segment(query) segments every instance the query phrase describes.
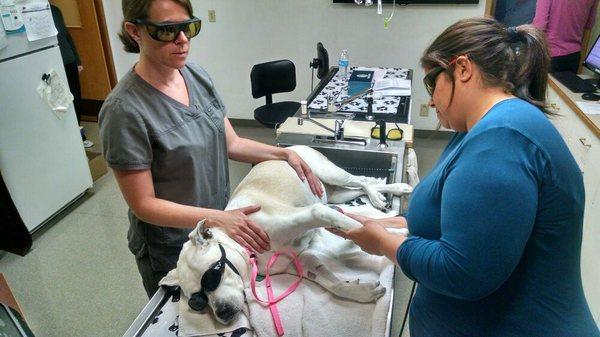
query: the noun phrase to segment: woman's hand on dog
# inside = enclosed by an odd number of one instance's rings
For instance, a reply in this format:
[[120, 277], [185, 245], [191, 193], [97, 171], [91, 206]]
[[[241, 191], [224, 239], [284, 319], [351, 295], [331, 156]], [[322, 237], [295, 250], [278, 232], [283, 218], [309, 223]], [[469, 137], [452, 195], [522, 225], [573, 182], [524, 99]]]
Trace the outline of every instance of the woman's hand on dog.
[[207, 218], [205, 225], [207, 227], [218, 227], [224, 229], [229, 236], [241, 245], [245, 247], [251, 248], [257, 252], [260, 253], [270, 250], [269, 238], [266, 232], [258, 225], [249, 219], [248, 215], [259, 211], [261, 207], [258, 204], [237, 209], [219, 212]]
[[313, 194], [319, 197], [320, 199], [323, 195], [322, 185], [318, 177], [315, 176], [310, 168], [306, 162], [297, 154], [293, 151], [289, 150], [287, 153], [288, 158], [287, 159], [288, 164], [295, 170], [299, 177], [303, 181], [307, 181]]

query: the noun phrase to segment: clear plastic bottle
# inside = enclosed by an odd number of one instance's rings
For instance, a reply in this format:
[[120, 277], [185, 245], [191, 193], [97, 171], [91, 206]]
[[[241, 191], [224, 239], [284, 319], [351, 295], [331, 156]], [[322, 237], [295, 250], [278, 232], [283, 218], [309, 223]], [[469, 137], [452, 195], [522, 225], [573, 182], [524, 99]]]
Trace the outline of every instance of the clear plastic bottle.
[[308, 115], [307, 104], [307, 100], [303, 100], [300, 102], [301, 106], [301, 114], [302, 116], [306, 116]]
[[338, 62], [339, 70], [343, 76], [344, 79], [347, 79], [348, 77], [349, 60], [348, 57], [348, 50], [344, 49], [341, 52], [340, 57]]

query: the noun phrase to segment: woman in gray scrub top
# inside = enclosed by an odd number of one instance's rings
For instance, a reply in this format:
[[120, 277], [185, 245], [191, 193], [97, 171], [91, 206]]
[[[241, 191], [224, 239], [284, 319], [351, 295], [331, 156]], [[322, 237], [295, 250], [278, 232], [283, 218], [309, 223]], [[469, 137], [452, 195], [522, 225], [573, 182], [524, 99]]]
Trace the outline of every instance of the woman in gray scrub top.
[[181, 248], [192, 228], [202, 219], [206, 219], [205, 227], [221, 227], [237, 242], [261, 252], [269, 249], [269, 238], [263, 230], [249, 219], [247, 215], [259, 210], [260, 206], [252, 206], [224, 212], [229, 196], [228, 158], [252, 164], [271, 159], [285, 160], [294, 168], [302, 180], [307, 180], [315, 195], [322, 195], [321, 184], [304, 161], [292, 151], [263, 144], [237, 136], [226, 116], [225, 107], [206, 71], [197, 65], [186, 63], [190, 47], [190, 39], [198, 34], [201, 21], [193, 17], [190, 0], [122, 0], [124, 19], [120, 36], [126, 51], [140, 55], [137, 63], [119, 82], [104, 103], [99, 116], [100, 131], [106, 160], [112, 169], [129, 208], [130, 228], [128, 232], [129, 248], [134, 255], [148, 296], [152, 296], [158, 288], [158, 282], [167, 272], [175, 267]]

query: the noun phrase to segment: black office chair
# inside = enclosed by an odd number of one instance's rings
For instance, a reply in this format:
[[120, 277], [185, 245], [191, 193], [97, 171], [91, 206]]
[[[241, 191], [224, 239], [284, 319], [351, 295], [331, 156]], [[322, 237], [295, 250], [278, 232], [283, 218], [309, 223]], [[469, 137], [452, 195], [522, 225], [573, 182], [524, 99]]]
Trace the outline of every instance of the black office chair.
[[295, 66], [290, 60], [279, 60], [258, 64], [253, 66], [250, 76], [251, 78], [252, 94], [254, 98], [266, 97], [266, 104], [255, 109], [253, 118], [268, 128], [275, 128], [297, 112], [300, 107], [300, 103], [288, 101], [273, 103], [272, 95], [276, 93], [289, 92], [293, 91], [296, 86]]

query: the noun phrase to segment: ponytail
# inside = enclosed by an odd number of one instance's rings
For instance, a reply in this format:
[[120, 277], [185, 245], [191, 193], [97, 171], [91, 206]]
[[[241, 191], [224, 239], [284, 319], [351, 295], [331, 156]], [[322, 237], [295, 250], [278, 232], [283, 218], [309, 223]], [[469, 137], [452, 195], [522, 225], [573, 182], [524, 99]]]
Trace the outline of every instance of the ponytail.
[[513, 94], [518, 97], [525, 100], [541, 109], [545, 114], [551, 114], [546, 108], [546, 94], [548, 78], [548, 73], [550, 65], [550, 57], [546, 40], [543, 33], [538, 29], [531, 25], [523, 25], [516, 28], [517, 33], [521, 36], [523, 47], [516, 50], [519, 67], [513, 76], [514, 89]]
[[443, 31], [426, 50], [421, 59], [422, 66], [429, 68], [440, 66], [444, 67], [451, 78], [453, 78], [452, 72], [448, 68], [451, 58], [460, 55], [468, 55], [471, 61], [475, 63], [480, 71], [484, 85], [499, 87], [512, 94], [538, 107], [547, 115], [553, 114], [546, 109], [545, 98], [550, 58], [546, 41], [542, 32], [531, 25], [507, 28], [492, 18], [472, 18], [460, 20]]

